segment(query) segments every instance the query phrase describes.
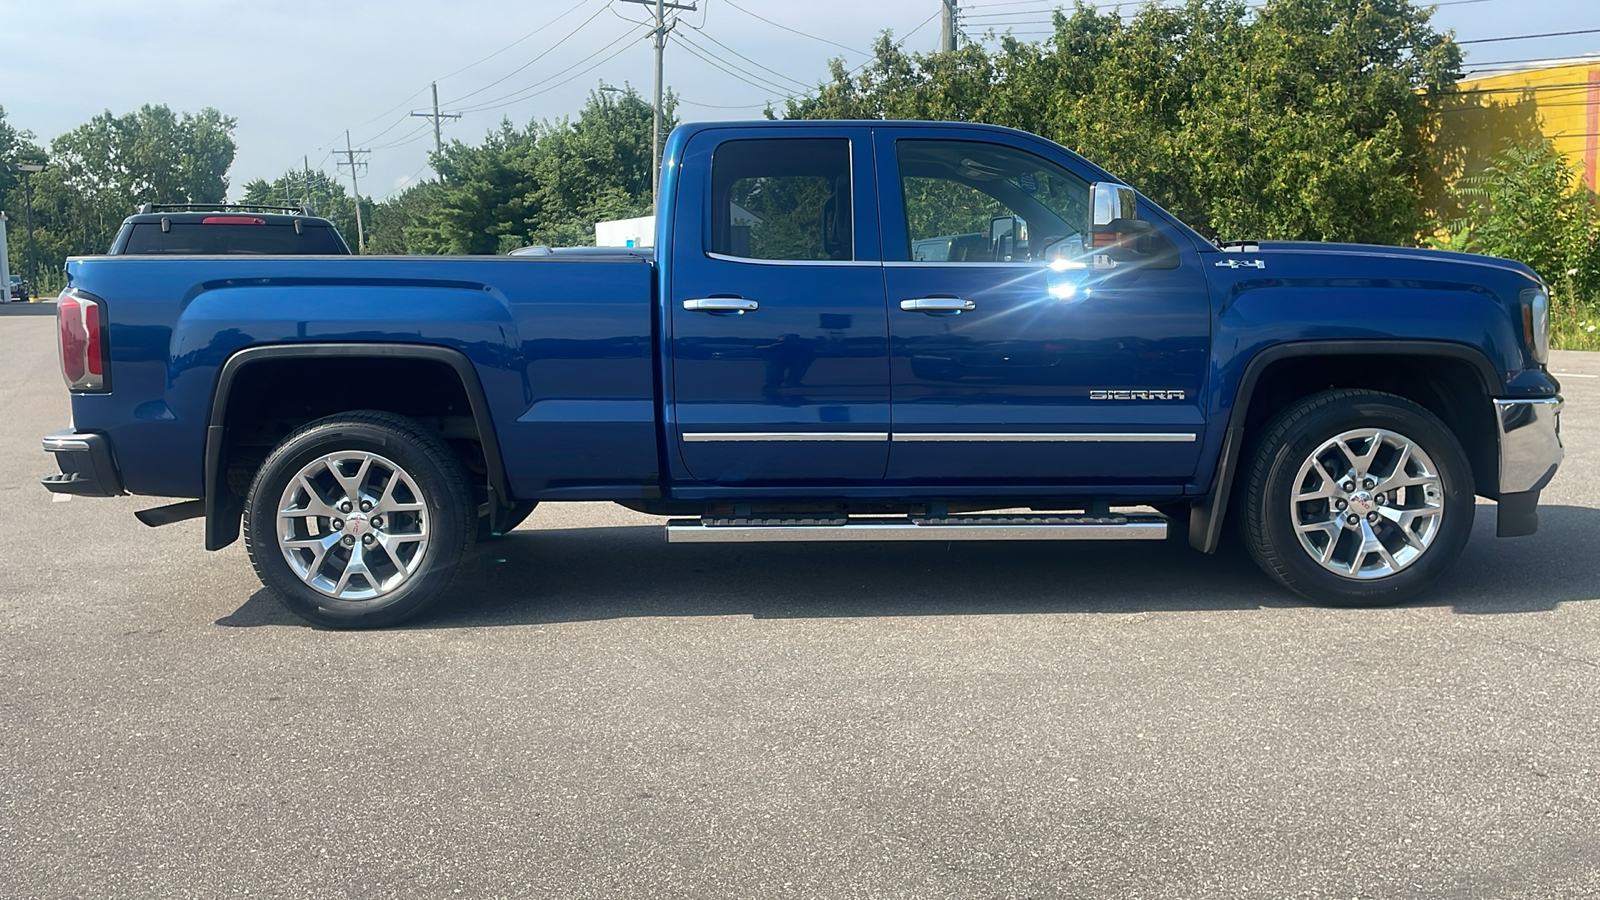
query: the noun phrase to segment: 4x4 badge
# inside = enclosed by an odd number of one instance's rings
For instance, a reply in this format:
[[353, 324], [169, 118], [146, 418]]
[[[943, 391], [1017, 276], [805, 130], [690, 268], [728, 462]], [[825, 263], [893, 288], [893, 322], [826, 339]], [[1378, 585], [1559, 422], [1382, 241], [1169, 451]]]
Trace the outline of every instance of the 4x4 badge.
[[1214, 266], [1235, 269], [1243, 267], [1261, 269], [1265, 269], [1265, 261], [1261, 259], [1243, 260], [1230, 258], [1216, 262]]

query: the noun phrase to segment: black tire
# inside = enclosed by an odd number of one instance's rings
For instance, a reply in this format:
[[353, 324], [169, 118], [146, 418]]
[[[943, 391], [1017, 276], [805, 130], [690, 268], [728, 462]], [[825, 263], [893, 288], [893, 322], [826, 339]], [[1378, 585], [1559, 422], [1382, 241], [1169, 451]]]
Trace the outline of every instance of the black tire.
[[[1242, 528], [1247, 548], [1262, 569], [1281, 584], [1316, 603], [1341, 607], [1375, 607], [1405, 602], [1423, 591], [1456, 561], [1470, 536], [1475, 512], [1474, 483], [1470, 465], [1457, 438], [1439, 418], [1403, 397], [1368, 390], [1338, 389], [1306, 397], [1278, 415], [1263, 428], [1242, 487]], [[1366, 554], [1358, 521], [1348, 536], [1333, 536], [1332, 541], [1345, 541], [1336, 552], [1361, 567], [1363, 559], [1374, 563], [1373, 571], [1361, 578], [1329, 571], [1302, 542], [1294, 519], [1305, 509], [1317, 510], [1316, 501], [1292, 502], [1296, 489], [1306, 493], [1315, 490], [1297, 482], [1302, 467], [1323, 444], [1347, 432], [1377, 427], [1401, 436], [1430, 461], [1438, 480], [1428, 497], [1443, 500], [1429, 544], [1402, 567], [1387, 565], [1376, 549]], [[1380, 516], [1371, 530], [1383, 539], [1388, 555], [1409, 551], [1393, 521], [1384, 518], [1382, 492], [1362, 492], [1363, 499], [1328, 498], [1325, 511], [1305, 515], [1307, 525], [1325, 516], [1337, 522], [1362, 509], [1370, 510], [1357, 518]], [[1401, 460], [1398, 446], [1374, 451]], [[1328, 547], [1326, 534], [1307, 539]], [[1321, 475], [1311, 475], [1311, 484], [1321, 483]], [[1332, 473], [1341, 487], [1343, 473]], [[1399, 492], [1392, 490], [1386, 496], [1399, 498]], [[1407, 488], [1407, 506], [1413, 505]]]
[[[416, 615], [445, 593], [462, 558], [471, 550], [476, 534], [476, 511], [458, 459], [437, 434], [404, 417], [382, 411], [355, 411], [315, 420], [286, 437], [270, 454], [253, 479], [246, 501], [243, 530], [249, 556], [261, 581], [294, 614], [319, 626], [346, 629], [390, 626]], [[417, 488], [410, 504], [418, 509], [428, 538], [406, 563], [417, 567], [404, 575], [397, 564], [374, 547], [374, 565], [389, 565], [399, 583], [369, 600], [340, 599], [312, 586], [292, 568], [279, 541], [278, 508], [292, 479], [320, 458], [339, 453], [365, 453], [395, 465]], [[330, 556], [351, 552], [334, 546], [324, 552]], [[358, 576], [366, 584], [377, 590], [373, 575]], [[364, 517], [353, 515], [369, 532], [375, 528]], [[395, 513], [392, 520], [409, 514]]]

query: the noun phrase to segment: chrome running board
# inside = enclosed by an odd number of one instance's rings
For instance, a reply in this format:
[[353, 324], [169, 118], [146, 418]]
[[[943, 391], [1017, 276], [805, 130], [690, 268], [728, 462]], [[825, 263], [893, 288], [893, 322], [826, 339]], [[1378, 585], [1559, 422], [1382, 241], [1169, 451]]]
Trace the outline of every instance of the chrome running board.
[[673, 519], [666, 524], [667, 540], [674, 543], [854, 541], [1081, 540], [1165, 540], [1168, 520], [1160, 515], [1066, 515], [1028, 514], [1020, 515], [958, 515], [939, 517], [849, 517], [843, 516]]

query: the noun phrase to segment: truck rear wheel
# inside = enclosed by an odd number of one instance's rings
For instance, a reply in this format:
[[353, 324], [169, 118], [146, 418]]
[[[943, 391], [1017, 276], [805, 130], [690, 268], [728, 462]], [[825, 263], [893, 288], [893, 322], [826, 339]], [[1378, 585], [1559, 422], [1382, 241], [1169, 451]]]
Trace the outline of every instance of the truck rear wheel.
[[262, 581], [294, 614], [319, 625], [338, 629], [390, 626], [417, 614], [444, 593], [476, 533], [476, 513], [459, 463], [440, 437], [409, 419], [388, 412], [362, 411], [327, 417], [307, 424], [278, 445], [256, 473], [246, 501], [244, 533], [251, 562]]
[[1316, 602], [1334, 606], [1367, 607], [1404, 602], [1421, 592], [1457, 560], [1470, 534], [1475, 510], [1472, 471], [1458, 440], [1438, 418], [1405, 398], [1373, 391], [1345, 389], [1318, 393], [1297, 403], [1267, 424], [1244, 487], [1243, 524], [1248, 549], [1261, 567], [1278, 582]]

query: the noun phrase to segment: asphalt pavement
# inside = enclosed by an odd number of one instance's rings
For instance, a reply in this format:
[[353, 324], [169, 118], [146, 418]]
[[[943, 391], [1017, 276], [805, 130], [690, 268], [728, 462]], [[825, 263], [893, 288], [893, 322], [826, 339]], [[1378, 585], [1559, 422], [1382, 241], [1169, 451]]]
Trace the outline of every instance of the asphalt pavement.
[[466, 563], [448, 605], [410, 628], [347, 634], [308, 628], [261, 591], [240, 545], [207, 554], [197, 520], [149, 530], [131, 516], [151, 498], [53, 500], [36, 482], [54, 468], [37, 439], [69, 421], [46, 304], [0, 308], [0, 748], [0, 897], [617, 897], [1594, 898], [1600, 891], [1600, 355], [1556, 353], [1566, 398], [1567, 464], [1546, 493], [1537, 537], [1496, 540], [1494, 504], [1483, 503], [1465, 557], [1431, 594], [1406, 607], [1356, 611], [1313, 608], [1277, 590], [1248, 560], [1165, 544], [666, 545], [657, 520], [603, 504], [550, 505]]

